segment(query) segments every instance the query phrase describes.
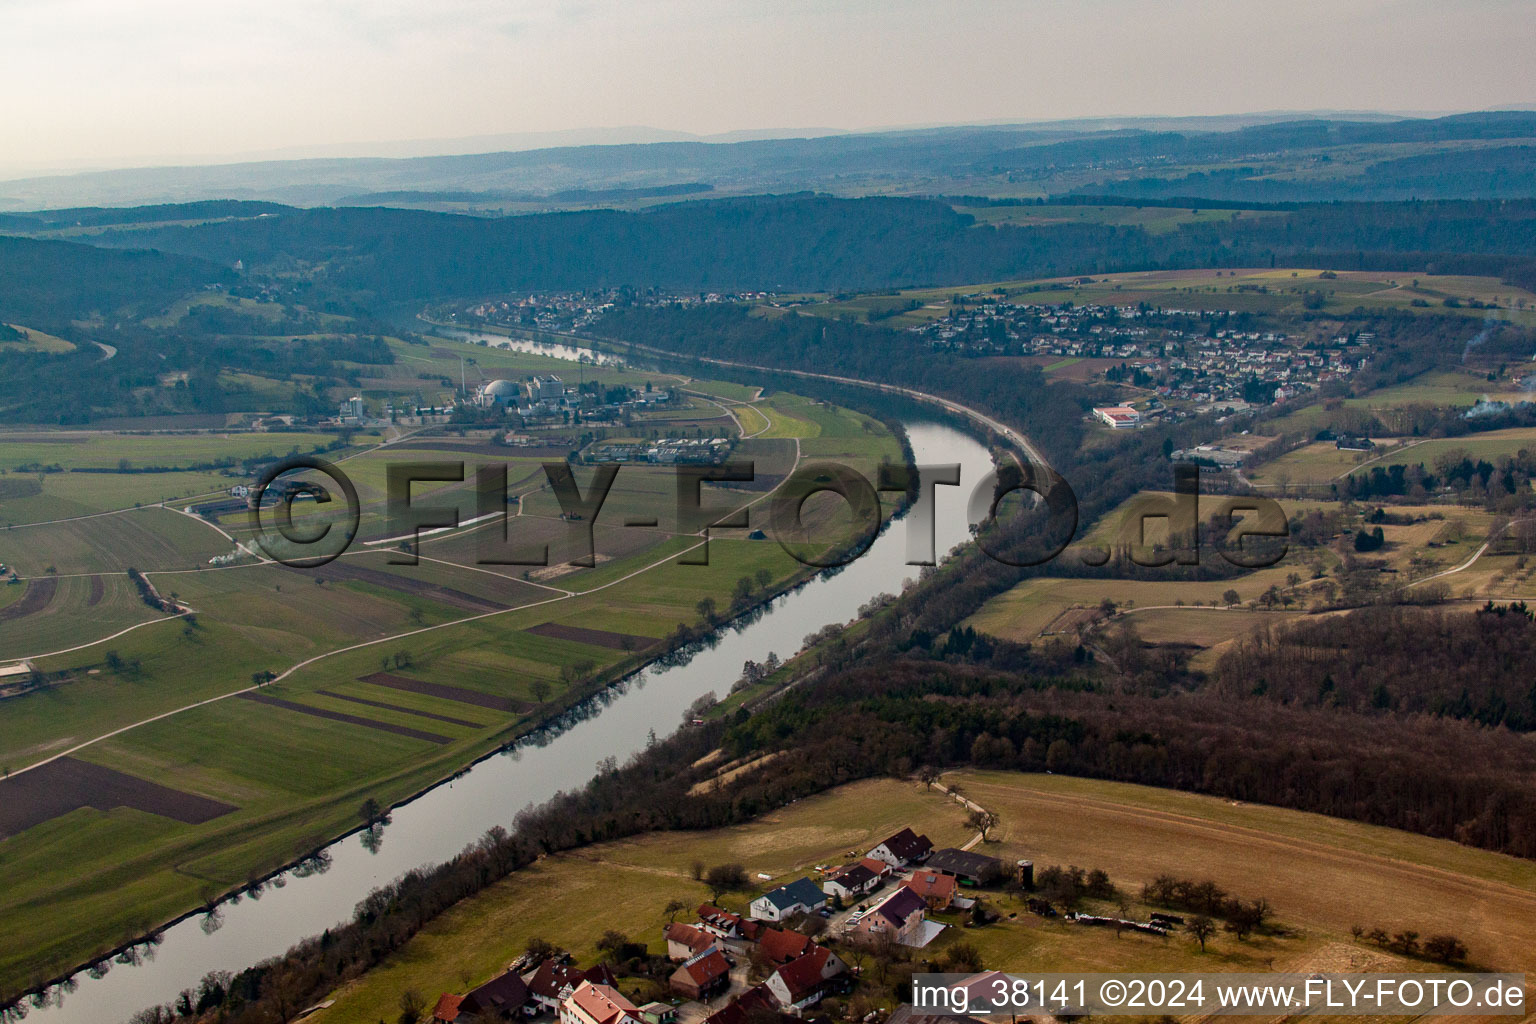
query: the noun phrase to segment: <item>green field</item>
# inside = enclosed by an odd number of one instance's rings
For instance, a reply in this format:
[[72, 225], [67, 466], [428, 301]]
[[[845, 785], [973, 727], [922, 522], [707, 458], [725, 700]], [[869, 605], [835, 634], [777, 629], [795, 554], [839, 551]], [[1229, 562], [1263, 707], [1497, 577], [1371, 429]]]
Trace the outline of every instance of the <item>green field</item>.
[[0, 339], [0, 349], [6, 348], [37, 351], [56, 354], [74, 351], [76, 347], [72, 342], [22, 325], [10, 324], [1, 325], [20, 332], [26, 337], [19, 340], [15, 339], [7, 340]]
[[[49, 605], [34, 614], [8, 623], [0, 634], [0, 659], [28, 657], [76, 645], [98, 636], [106, 636], [137, 624], [154, 622], [165, 617], [144, 604], [125, 573], [96, 577], [66, 577], [56, 581], [56, 590]], [[20, 598], [25, 587], [6, 585], [0, 595], [0, 607]], [[82, 620], [90, 623], [91, 635], [82, 638]]]
[[53, 570], [60, 574], [123, 572], [130, 568], [149, 571], [205, 567], [209, 558], [230, 552], [234, 546], [211, 526], [191, 516], [158, 507], [149, 507], [103, 516], [0, 530], [0, 562], [15, 566], [21, 575], [38, 576]]

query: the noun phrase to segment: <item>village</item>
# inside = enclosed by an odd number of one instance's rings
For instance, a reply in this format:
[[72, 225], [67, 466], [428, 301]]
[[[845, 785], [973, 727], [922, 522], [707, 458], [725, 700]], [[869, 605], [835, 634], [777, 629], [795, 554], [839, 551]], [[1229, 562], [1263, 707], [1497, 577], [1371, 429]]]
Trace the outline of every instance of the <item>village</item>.
[[[1196, 411], [1229, 406], [1234, 411], [1284, 401], [1328, 383], [1345, 379], [1367, 366], [1374, 335], [1368, 332], [1305, 339], [1245, 322], [1245, 315], [1231, 310], [1201, 310], [1063, 303], [1012, 303], [987, 293], [963, 297], [963, 304], [945, 317], [908, 328], [936, 347], [1061, 360], [1120, 360], [1101, 367], [1096, 374], [1106, 382], [1128, 386], [1167, 402], [1186, 403]], [[1169, 418], [1179, 418], [1183, 410], [1170, 410]]]
[[[1166, 937], [1186, 923], [1182, 917], [1154, 912], [1146, 922], [1059, 910], [1049, 899], [1063, 880], [1079, 886], [1081, 871], [1064, 875], [1053, 867], [1037, 880], [1031, 860], [1008, 862], [967, 848], [935, 848], [928, 837], [906, 826], [840, 865], [818, 865], [814, 871], [751, 898], [742, 914], [718, 906], [721, 895], [750, 884], [739, 865], [694, 866], [695, 874], [719, 894], [693, 908], [674, 900], [660, 934], [666, 954], [650, 954], [651, 942], [611, 930], [598, 945], [607, 957], [585, 968], [560, 948], [538, 938], [502, 973], [465, 993], [443, 992], [429, 1008], [432, 1024], [479, 1024], [483, 1021], [546, 1018], [565, 1024], [784, 1024], [826, 1016], [817, 1009], [829, 997], [846, 998], [864, 983], [885, 984], [887, 968], [897, 960], [924, 959], [929, 965], [976, 975], [983, 967], [972, 945], [947, 942], [942, 953], [924, 953], [946, 929], [980, 927], [1000, 918], [984, 899], [1011, 890], [1028, 894], [1023, 904], [1035, 916]], [[912, 1024], [910, 1007], [897, 1010], [897, 1024]]]
[[[692, 909], [692, 921], [674, 919], [686, 908], [676, 903], [662, 933], [667, 967], [647, 973], [655, 998], [638, 1005], [621, 991], [619, 976], [608, 961], [584, 968], [555, 948], [531, 948], [499, 975], [464, 994], [443, 992], [431, 1009], [433, 1024], [461, 1024], [552, 1015], [562, 1024], [742, 1024], [803, 1019], [827, 996], [848, 994], [858, 983], [869, 959], [927, 947], [948, 927], [930, 914], [986, 915], [976, 890], [1003, 884], [1033, 885], [1033, 866], [1027, 860], [1011, 866], [996, 858], [968, 850], [935, 848], [927, 837], [905, 827], [841, 866], [821, 866], [819, 883], [806, 875], [754, 897], [742, 915], [707, 901]], [[746, 881], [727, 877], [734, 866], [711, 868], [704, 879], [724, 891]], [[616, 961], [644, 947], [645, 942], [621, 943], [618, 934], [610, 945]]]
[[705, 292], [693, 295], [672, 294], [653, 289], [641, 291], [625, 289], [531, 294], [526, 296], [481, 302], [462, 309], [453, 307], [432, 314], [448, 322], [465, 321], [556, 333], [578, 332], [594, 324], [616, 305], [679, 305], [760, 302], [770, 299], [770, 293], [760, 291], [740, 292]]

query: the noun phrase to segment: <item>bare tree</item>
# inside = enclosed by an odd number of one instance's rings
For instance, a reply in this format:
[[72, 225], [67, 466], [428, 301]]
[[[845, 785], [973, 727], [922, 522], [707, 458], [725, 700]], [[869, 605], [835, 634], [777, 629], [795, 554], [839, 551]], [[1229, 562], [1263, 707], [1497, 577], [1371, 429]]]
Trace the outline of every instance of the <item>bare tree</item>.
[[966, 822], [968, 826], [977, 830], [981, 835], [983, 842], [987, 841], [988, 834], [998, 823], [998, 816], [993, 812], [980, 807], [971, 810], [967, 817]]
[[1186, 929], [1199, 943], [1202, 954], [1206, 949], [1206, 942], [1217, 932], [1216, 924], [1209, 916], [1201, 915], [1194, 918], [1187, 923]]

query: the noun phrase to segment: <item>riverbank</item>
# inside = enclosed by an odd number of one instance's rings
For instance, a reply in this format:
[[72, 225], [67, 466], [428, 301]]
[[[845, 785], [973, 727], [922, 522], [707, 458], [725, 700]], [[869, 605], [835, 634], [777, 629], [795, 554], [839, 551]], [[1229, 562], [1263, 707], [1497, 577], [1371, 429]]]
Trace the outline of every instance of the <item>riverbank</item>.
[[[367, 854], [350, 841], [330, 849], [335, 860], [328, 874], [289, 880], [282, 890], [269, 886], [259, 902], [247, 899], [228, 909], [220, 932], [204, 938], [196, 920], [183, 921], [160, 947], [156, 963], [125, 971], [120, 969], [99, 981], [86, 978], [64, 1008], [47, 1010], [43, 1019], [96, 1020], [87, 1011], [111, 998], [109, 991], [142, 991], [147, 998], [124, 996], [116, 1005], [136, 1007], [156, 1000], [150, 976], [169, 973], [178, 977], [177, 989], [195, 982], [201, 965], [233, 967], [271, 955], [291, 942], [294, 925], [315, 932], [345, 916], [361, 895], [329, 897], [296, 910], [292, 900], [305, 890], [360, 871], [380, 882], [431, 857], [430, 849], [455, 850], [479, 832], [466, 834], [465, 823], [507, 823], [518, 808], [590, 774], [597, 747], [619, 754], [643, 745], [648, 728], [661, 735], [676, 727], [681, 711], [707, 690], [725, 691], [747, 659], [762, 661], [774, 648], [783, 651], [785, 639], [812, 633], [830, 621], [847, 621], [874, 594], [895, 589], [901, 577], [901, 540], [886, 532], [869, 553], [842, 572], [783, 583], [763, 612], [718, 633], [716, 644], [695, 652], [685, 665], [653, 666], [597, 704], [599, 708], [629, 707], [632, 711], [583, 719], [545, 746], [532, 743], [519, 747], [512, 758], [481, 757], [473, 771], [458, 775], [419, 798], [399, 805], [379, 855]], [[979, 472], [987, 459], [980, 449], [937, 451], [929, 447], [925, 457], [962, 457]], [[448, 835], [436, 843], [421, 843], [421, 828], [442, 828]], [[601, 742], [584, 742], [571, 736], [591, 735], [594, 729], [605, 736]], [[180, 958], [186, 965], [174, 971], [162, 970], [161, 965]], [[960, 437], [944, 431], [941, 435], [945, 444], [960, 444]], [[269, 937], [286, 931], [286, 936], [275, 950]], [[276, 920], [281, 907], [295, 911], [290, 919]], [[508, 790], [502, 779], [525, 779]], [[259, 924], [242, 925], [254, 913]], [[963, 540], [963, 531], [946, 541]]]

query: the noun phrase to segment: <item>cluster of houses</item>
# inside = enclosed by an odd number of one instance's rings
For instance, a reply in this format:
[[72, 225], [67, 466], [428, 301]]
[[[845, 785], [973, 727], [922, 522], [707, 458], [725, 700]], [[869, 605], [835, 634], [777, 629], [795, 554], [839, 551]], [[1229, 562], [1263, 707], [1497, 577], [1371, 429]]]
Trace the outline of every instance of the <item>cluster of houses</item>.
[[[604, 964], [582, 970], [561, 954], [535, 962], [527, 954], [498, 977], [463, 995], [443, 993], [433, 1010], [433, 1024], [457, 1024], [485, 1015], [510, 1019], [554, 1013], [562, 1024], [676, 1024], [681, 1003], [703, 1003], [688, 1019], [706, 1024], [740, 1024], [774, 1018], [792, 1022], [829, 995], [848, 991], [857, 980], [842, 957], [804, 931], [788, 927], [808, 914], [834, 920], [831, 934], [847, 943], [926, 945], [945, 927], [926, 915], [972, 905], [962, 888], [993, 883], [1005, 875], [1001, 861], [968, 851], [934, 849], [928, 838], [905, 827], [847, 864], [822, 870], [820, 885], [805, 876], [751, 899], [745, 916], [706, 902], [697, 907], [693, 922], [673, 921], [663, 928], [667, 959], [675, 966], [666, 980], [674, 1001], [636, 1005], [622, 993], [612, 969]], [[747, 962], [767, 973], [756, 984], [749, 983]]]
[[[443, 311], [440, 315], [451, 323], [466, 320], [559, 333], [577, 332], [594, 324], [615, 305], [619, 295], [612, 290], [535, 294], [477, 303], [461, 310]], [[643, 306], [712, 304], [768, 301], [771, 293], [759, 291], [734, 293], [709, 292], [690, 295], [677, 295], [655, 291], [647, 292], [627, 291], [622, 298], [626, 304]]]
[[1113, 377], [1130, 380], [1164, 398], [1204, 405], [1252, 398], [1260, 388], [1243, 389], [1247, 381], [1262, 383], [1266, 401], [1281, 402], [1330, 381], [1345, 379], [1367, 365], [1374, 336], [1366, 333], [1307, 344], [1282, 332], [1216, 327], [1239, 314], [1229, 310], [1188, 310], [1090, 304], [1014, 303], [982, 294], [944, 318], [909, 328], [937, 346], [1066, 359], [1112, 359], [1125, 361]]

